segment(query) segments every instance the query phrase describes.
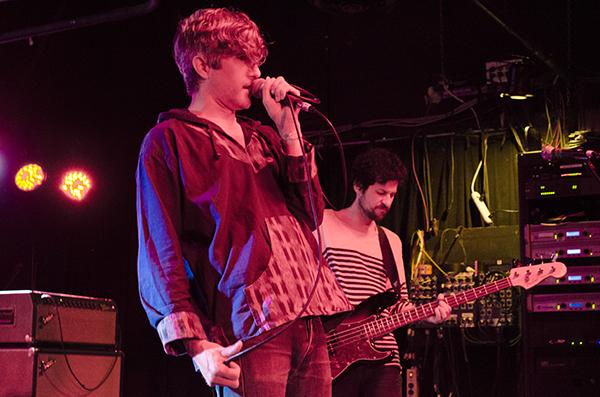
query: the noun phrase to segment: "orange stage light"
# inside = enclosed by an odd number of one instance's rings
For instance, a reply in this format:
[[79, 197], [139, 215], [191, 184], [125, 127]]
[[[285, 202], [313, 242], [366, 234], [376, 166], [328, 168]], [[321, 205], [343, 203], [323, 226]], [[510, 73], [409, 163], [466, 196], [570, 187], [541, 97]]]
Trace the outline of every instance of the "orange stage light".
[[89, 177], [85, 172], [81, 171], [70, 171], [64, 174], [60, 187], [64, 194], [69, 198], [76, 201], [80, 201], [84, 199], [87, 194], [92, 187], [92, 183]]
[[36, 164], [27, 164], [19, 169], [19, 170], [15, 176], [15, 183], [20, 190], [25, 191], [31, 191], [37, 188], [42, 185], [46, 178], [46, 174], [40, 165]]

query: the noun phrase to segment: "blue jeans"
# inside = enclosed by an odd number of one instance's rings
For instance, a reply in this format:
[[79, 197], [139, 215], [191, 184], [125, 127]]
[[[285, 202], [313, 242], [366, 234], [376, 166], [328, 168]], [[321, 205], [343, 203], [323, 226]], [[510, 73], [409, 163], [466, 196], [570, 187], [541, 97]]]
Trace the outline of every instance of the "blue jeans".
[[271, 341], [242, 357], [237, 361], [241, 368], [240, 385], [238, 389], [222, 388], [218, 389], [218, 395], [226, 397], [242, 396], [247, 397], [258, 397], [331, 396], [331, 375], [324, 330], [320, 318], [316, 317], [298, 319], [291, 327]]

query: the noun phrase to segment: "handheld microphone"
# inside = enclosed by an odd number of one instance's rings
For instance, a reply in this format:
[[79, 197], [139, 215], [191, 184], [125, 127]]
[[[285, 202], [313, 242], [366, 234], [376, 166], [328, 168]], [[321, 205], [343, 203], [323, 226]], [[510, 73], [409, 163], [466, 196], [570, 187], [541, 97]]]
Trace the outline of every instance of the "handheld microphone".
[[[318, 98], [307, 90], [295, 85], [289, 84], [300, 92], [300, 96], [292, 93], [287, 93], [286, 98], [291, 100], [294, 105], [295, 106], [304, 111], [311, 112], [313, 109], [313, 105], [319, 104], [320, 102], [319, 98]], [[258, 79], [253, 80], [251, 88], [251, 95], [256, 98], [262, 98], [262, 90], [266, 80], [261, 78], [256, 78]]]

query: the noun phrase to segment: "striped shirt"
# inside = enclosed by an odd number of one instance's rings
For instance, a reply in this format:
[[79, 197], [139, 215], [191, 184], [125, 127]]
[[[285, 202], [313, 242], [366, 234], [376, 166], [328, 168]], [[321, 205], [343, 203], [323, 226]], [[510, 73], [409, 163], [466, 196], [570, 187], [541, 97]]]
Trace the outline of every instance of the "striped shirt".
[[[331, 210], [326, 210], [321, 228], [323, 243], [323, 254], [343, 290], [351, 304], [356, 306], [368, 298], [391, 288], [391, 283], [385, 271], [376, 225], [368, 234], [359, 233], [348, 226]], [[401, 254], [401, 244], [398, 236], [384, 228], [392, 249], [398, 270], [399, 281], [401, 285], [400, 292], [401, 300], [407, 300], [408, 296]], [[373, 341], [374, 348], [384, 351], [389, 351], [393, 353], [392, 360], [384, 364], [387, 365], [400, 366], [398, 347], [393, 334], [389, 333]], [[388, 315], [390, 310], [386, 310], [381, 314]]]

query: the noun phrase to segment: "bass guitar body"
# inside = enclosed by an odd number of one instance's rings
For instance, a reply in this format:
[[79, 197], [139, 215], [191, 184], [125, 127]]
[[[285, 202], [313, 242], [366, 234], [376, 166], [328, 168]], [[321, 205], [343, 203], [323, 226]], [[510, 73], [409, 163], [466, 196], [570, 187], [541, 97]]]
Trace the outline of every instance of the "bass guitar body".
[[[325, 328], [327, 332], [327, 345], [330, 357], [332, 375], [333, 380], [352, 364], [362, 360], [373, 361], [386, 360], [392, 353], [378, 351], [373, 345], [373, 340], [378, 338], [403, 326], [423, 320], [435, 314], [436, 301], [405, 310], [396, 311], [388, 316], [382, 316], [380, 311], [396, 302], [395, 294], [389, 292], [373, 296], [362, 303], [352, 312], [339, 314], [325, 321]], [[549, 277], [560, 278], [565, 276], [567, 269], [563, 263], [557, 262], [551, 262], [511, 269], [508, 277], [464, 291], [446, 295], [445, 299], [451, 308], [456, 308], [463, 304], [502, 290], [507, 288], [519, 286], [525, 289], [529, 289]]]
[[378, 350], [374, 347], [372, 340], [368, 338], [363, 330], [371, 324], [375, 324], [382, 311], [397, 301], [397, 295], [392, 292], [386, 292], [374, 296], [364, 301], [351, 312], [343, 313], [332, 316], [324, 321], [325, 330], [328, 334], [327, 346], [331, 364], [332, 378], [335, 379], [343, 372], [353, 364], [359, 361], [384, 361], [391, 358], [392, 353]]

